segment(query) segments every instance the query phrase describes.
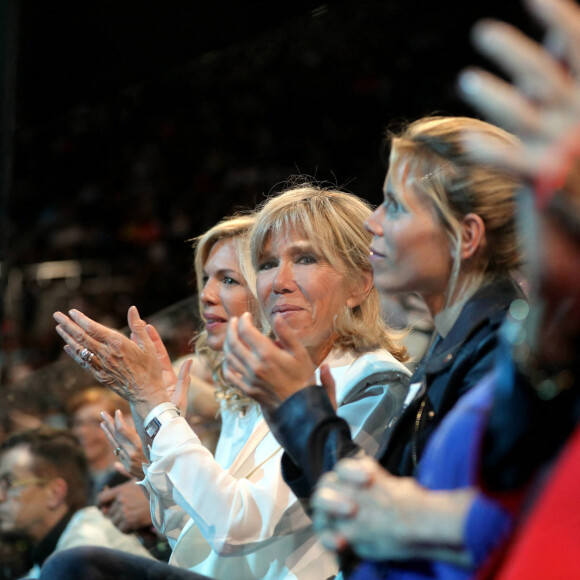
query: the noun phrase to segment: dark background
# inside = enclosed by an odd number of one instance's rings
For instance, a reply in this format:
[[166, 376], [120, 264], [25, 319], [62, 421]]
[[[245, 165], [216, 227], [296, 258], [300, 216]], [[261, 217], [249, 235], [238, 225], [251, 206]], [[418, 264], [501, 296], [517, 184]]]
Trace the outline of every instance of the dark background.
[[[127, 307], [134, 302], [147, 317], [193, 294], [190, 239], [236, 209], [251, 207], [285, 183], [291, 174], [305, 174], [345, 187], [374, 204], [379, 202], [385, 165], [380, 153], [385, 127], [432, 113], [474, 115], [456, 96], [455, 79], [462, 66], [484, 63], [470, 47], [469, 30], [476, 20], [487, 15], [507, 20], [535, 35], [536, 31], [518, 0], [454, 2], [347, 0], [334, 2], [131, 0], [4, 0], [2, 7], [2, 176], [0, 202], [3, 309], [1, 315], [1, 379], [5, 386], [59, 358], [62, 346], [50, 317], [54, 310], [76, 307], [112, 326], [123, 326]], [[191, 331], [176, 337], [175, 354], [183, 354]], [[47, 270], [39, 265], [49, 262], [67, 266]]]

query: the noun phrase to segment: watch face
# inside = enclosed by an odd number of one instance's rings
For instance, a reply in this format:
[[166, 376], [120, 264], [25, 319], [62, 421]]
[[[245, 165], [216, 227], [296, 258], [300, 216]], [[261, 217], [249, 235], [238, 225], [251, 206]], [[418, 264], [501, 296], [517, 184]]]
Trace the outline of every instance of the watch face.
[[149, 436], [149, 437], [153, 438], [157, 433], [158, 432], [160, 427], [160, 423], [157, 418], [155, 418], [150, 421], [150, 423], [146, 426], [145, 430]]
[[162, 424], [166, 423], [176, 417], [180, 417], [180, 412], [178, 408], [169, 403], [158, 406], [158, 415], [152, 419], [145, 427], [145, 431], [150, 438], [154, 438], [158, 432]]

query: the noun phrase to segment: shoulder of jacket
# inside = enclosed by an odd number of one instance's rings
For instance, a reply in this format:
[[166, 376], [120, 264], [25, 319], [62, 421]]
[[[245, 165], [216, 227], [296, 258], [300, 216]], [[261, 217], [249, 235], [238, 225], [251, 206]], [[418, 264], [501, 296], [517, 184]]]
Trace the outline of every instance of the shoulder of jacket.
[[355, 359], [346, 371], [345, 377], [352, 377], [353, 380], [360, 379], [368, 375], [374, 375], [380, 373], [392, 372], [399, 373], [410, 376], [411, 374], [408, 368], [394, 357], [390, 352], [384, 349], [377, 350], [368, 352], [361, 355]]
[[391, 386], [396, 384], [408, 388], [409, 380], [412, 374], [405, 365], [394, 358], [392, 354], [385, 350], [380, 350], [365, 353], [352, 362], [341, 379], [343, 396], [343, 403], [350, 399], [362, 390], [377, 385], [387, 385]]

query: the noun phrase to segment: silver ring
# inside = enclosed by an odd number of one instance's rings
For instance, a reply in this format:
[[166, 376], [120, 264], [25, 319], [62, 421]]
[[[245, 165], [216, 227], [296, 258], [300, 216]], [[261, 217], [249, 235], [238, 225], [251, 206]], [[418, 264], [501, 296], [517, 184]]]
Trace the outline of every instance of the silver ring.
[[114, 454], [117, 456], [119, 456], [121, 452], [121, 447], [117, 447], [114, 451]]
[[89, 365], [91, 364], [95, 354], [87, 348], [84, 348], [81, 352], [79, 357]]

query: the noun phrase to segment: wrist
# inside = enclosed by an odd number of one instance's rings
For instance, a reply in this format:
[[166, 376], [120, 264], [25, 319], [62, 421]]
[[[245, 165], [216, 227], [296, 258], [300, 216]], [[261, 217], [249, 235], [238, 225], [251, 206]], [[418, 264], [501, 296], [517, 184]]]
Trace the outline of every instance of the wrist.
[[412, 488], [408, 488], [398, 507], [397, 519], [402, 525], [398, 526], [396, 537], [401, 547], [414, 553], [415, 549], [429, 550], [444, 546], [451, 549], [461, 549], [464, 544], [464, 535], [465, 523], [476, 492], [469, 488], [447, 491], [435, 491], [424, 488], [410, 479], [408, 484], [412, 483]]
[[144, 421], [149, 414], [158, 406], [161, 404], [170, 402], [169, 398], [164, 394], [160, 394], [157, 396], [151, 397], [147, 399], [136, 400], [131, 403], [131, 407], [133, 412], [135, 413]]
[[165, 424], [177, 418], [181, 415], [179, 408], [175, 405], [173, 403], [165, 401], [154, 407], [145, 418], [144, 423], [143, 423], [145, 432], [149, 437], [150, 439], [154, 439], [161, 427]]

